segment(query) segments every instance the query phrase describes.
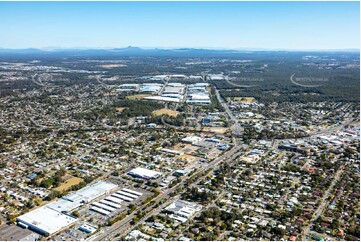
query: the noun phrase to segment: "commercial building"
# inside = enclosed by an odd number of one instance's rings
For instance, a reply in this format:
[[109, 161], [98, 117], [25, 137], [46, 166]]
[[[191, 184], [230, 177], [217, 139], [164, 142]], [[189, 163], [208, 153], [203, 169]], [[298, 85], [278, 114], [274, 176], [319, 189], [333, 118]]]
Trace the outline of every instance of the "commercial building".
[[191, 168], [183, 168], [185, 169], [181, 169], [175, 170], [174, 175], [177, 176], [184, 176], [190, 173], [192, 170]]
[[162, 148], [161, 150], [160, 148], [160, 151], [168, 154], [177, 155], [181, 155], [185, 153], [182, 151], [173, 150], [173, 149]]
[[80, 230], [84, 232], [89, 234], [94, 233], [97, 229], [94, 227], [88, 224], [84, 224], [80, 226], [79, 229]]
[[137, 168], [135, 168], [129, 171], [128, 174], [134, 177], [148, 179], [154, 179], [160, 177], [162, 173], [147, 169], [139, 167]]
[[202, 207], [202, 206], [197, 204], [188, 202], [181, 200], [177, 200], [164, 209], [170, 214], [169, 217], [179, 221], [183, 223], [184, 222], [185, 222], [198, 211], [201, 211]]
[[195, 144], [201, 141], [203, 139], [197, 136], [189, 136], [184, 138], [183, 137], [182, 142], [191, 144]]
[[73, 217], [68, 215], [52, 209], [46, 206], [44, 206], [39, 208], [18, 217], [17, 220], [18, 224], [23, 227], [28, 228], [36, 232], [45, 236], [51, 235], [71, 225], [77, 221], [77, 219]]

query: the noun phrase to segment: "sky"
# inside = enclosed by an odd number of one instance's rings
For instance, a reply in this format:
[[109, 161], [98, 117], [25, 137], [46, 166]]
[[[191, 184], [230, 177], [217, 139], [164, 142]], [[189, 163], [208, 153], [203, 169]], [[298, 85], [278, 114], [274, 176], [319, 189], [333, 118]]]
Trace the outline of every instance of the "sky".
[[148, 48], [176, 48], [180, 47], [201, 48], [215, 48], [236, 49], [247, 48], [282, 49], [341, 49], [360, 48], [360, 2], [0, 2], [0, 48], [44, 48], [51, 47], [74, 48], [107, 48], [133, 46]]

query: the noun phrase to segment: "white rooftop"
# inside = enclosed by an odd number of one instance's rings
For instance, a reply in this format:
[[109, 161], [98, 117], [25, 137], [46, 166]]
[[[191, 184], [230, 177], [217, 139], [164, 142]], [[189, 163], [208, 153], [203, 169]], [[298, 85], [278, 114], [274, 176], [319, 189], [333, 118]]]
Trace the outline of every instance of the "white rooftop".
[[135, 168], [130, 171], [129, 170], [129, 174], [134, 175], [145, 178], [154, 178], [162, 174], [162, 173], [155, 171], [139, 167], [137, 168]]
[[50, 203], [45, 206], [59, 212], [65, 211], [69, 211], [81, 206], [83, 204], [79, 201], [76, 201], [74, 202], [60, 198], [56, 201]]
[[182, 139], [183, 142], [189, 142], [193, 144], [201, 141], [203, 139], [197, 136], [188, 136]]
[[146, 97], [143, 99], [154, 100], [164, 101], [171, 102], [180, 102], [179, 98], [161, 97], [163, 96], [148, 96], [150, 97]]
[[53, 234], [77, 221], [78, 220], [74, 218], [49, 208], [45, 206], [39, 208], [18, 217], [17, 220], [25, 224], [36, 227], [38, 229], [44, 232], [44, 233]]
[[103, 181], [99, 181], [91, 185], [89, 185], [81, 189], [76, 192], [63, 197], [64, 199], [75, 202], [79, 202], [83, 201], [87, 202], [92, 200], [104, 194], [117, 187], [115, 184]]

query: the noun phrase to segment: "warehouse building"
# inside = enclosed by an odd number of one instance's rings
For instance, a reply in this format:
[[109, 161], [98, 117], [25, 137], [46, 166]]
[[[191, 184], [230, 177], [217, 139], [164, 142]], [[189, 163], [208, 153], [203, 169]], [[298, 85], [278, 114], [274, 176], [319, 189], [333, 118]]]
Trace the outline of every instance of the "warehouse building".
[[138, 91], [140, 89], [140, 85], [138, 84], [121, 84], [120, 86], [119, 84], [117, 91], [123, 92], [124, 91]]
[[154, 179], [160, 177], [162, 173], [147, 169], [139, 167], [137, 168], [135, 168], [129, 171], [128, 174], [134, 177], [139, 178], [150, 179]]
[[163, 101], [164, 102], [174, 102], [178, 103], [181, 101], [179, 100], [181, 99], [172, 97], [160, 96], [151, 96], [147, 97], [144, 97], [145, 100]]
[[163, 85], [164, 84], [154, 83], [143, 83], [142, 85], [141, 83], [140, 92], [143, 93], [156, 93], [160, 91], [162, 89]]
[[46, 206], [44, 206], [39, 208], [18, 217], [17, 220], [18, 224], [23, 227], [28, 228], [36, 232], [45, 236], [51, 235], [65, 228], [70, 226], [75, 223], [77, 219], [73, 217], [52, 209]]
[[195, 83], [197, 84], [188, 85], [187, 94], [188, 94], [187, 97], [186, 103], [198, 105], [206, 105], [211, 104], [211, 102], [208, 91], [206, 89], [208, 85], [208, 83]]

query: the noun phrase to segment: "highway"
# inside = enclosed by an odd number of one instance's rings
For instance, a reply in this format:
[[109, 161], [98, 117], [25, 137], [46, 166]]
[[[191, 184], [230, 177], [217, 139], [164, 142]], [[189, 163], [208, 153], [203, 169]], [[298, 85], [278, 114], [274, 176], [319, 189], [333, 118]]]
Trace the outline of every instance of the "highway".
[[40, 79], [40, 75], [39, 77], [38, 74], [36, 74], [32, 76], [32, 82], [35, 83], [35, 84], [43, 87], [54, 88], [59, 87], [55, 85], [53, 85], [45, 84], [38, 80], [38, 81], [35, 80], [38, 75], [38, 79]]
[[105, 83], [100, 80], [101, 78], [100, 74], [99, 76], [98, 74], [96, 77], [97, 82], [103, 86], [106, 87], [112, 86]]
[[229, 78], [230, 77], [226, 76], [224, 78], [228, 84], [229, 84], [236, 87], [240, 87], [247, 88], [257, 86], [259, 85], [244, 85], [236, 84], [230, 81], [229, 82]]
[[295, 74], [295, 73], [291, 75], [290, 80], [292, 83], [298, 86], [305, 87], [316, 87], [323, 86], [319, 84], [317, 85], [306, 85], [298, 83], [297, 82], [293, 80], [293, 78]]
[[163, 78], [163, 81], [164, 83], [162, 87], [158, 92], [157, 94], [159, 95], [163, 95], [161, 94], [163, 93], [165, 88], [168, 84], [168, 83], [171, 78], [170, 76], [165, 76], [167, 77]]
[[221, 97], [218, 90], [215, 87], [215, 93], [218, 100], [221, 105], [224, 109], [232, 123], [232, 126], [229, 128], [231, 128], [234, 139], [234, 144], [237, 145], [239, 144], [237, 137], [240, 137], [243, 130], [240, 125], [238, 119], [234, 116], [232, 112], [229, 108], [227, 104], [225, 102]]

